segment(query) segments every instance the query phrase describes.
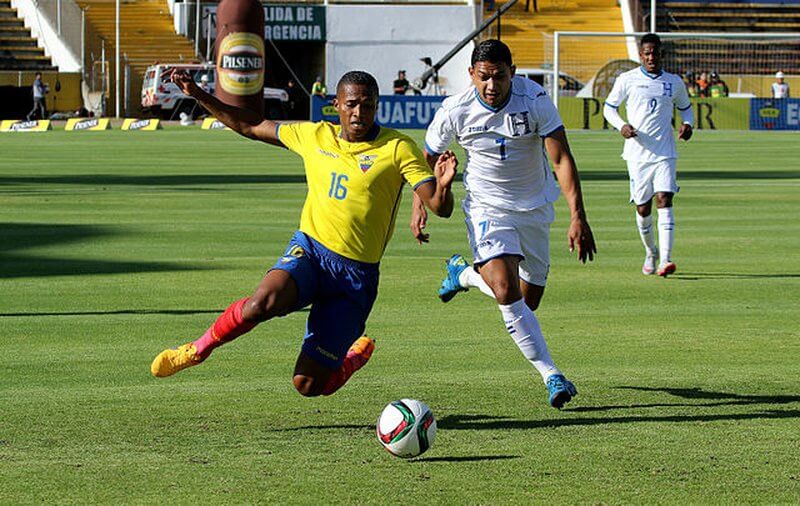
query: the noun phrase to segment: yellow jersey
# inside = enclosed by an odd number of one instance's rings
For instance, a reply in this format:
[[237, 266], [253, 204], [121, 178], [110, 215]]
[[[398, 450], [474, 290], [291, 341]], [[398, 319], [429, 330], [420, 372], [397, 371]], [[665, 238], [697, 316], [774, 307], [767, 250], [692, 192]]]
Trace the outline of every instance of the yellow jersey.
[[340, 137], [341, 127], [327, 122], [279, 124], [277, 131], [280, 142], [303, 158], [308, 188], [308, 192], [301, 215], [300, 230], [313, 238], [335, 253], [354, 260], [369, 263], [379, 262], [392, 235], [405, 181], [414, 188], [435, 178], [421, 151], [410, 138], [392, 129], [381, 127], [374, 140], [350, 143]]

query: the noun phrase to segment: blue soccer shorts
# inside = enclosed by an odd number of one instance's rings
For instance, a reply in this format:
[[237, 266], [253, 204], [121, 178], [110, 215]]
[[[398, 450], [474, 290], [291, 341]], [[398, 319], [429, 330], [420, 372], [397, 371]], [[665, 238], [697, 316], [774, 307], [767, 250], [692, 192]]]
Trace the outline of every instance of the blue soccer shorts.
[[379, 264], [363, 263], [338, 255], [304, 233], [297, 230], [290, 241], [283, 255], [272, 268], [288, 272], [296, 283], [298, 290], [298, 301], [294, 311], [311, 305], [302, 351], [326, 367], [336, 370], [340, 367], [350, 346], [364, 333], [366, 322], [377, 296], [379, 275]]

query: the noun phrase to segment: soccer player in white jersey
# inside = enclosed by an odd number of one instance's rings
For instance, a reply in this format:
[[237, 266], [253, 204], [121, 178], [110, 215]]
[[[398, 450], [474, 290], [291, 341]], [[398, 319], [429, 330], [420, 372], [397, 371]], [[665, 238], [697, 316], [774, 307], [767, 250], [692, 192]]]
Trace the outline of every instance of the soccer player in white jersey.
[[[645, 248], [645, 258], [641, 272], [646, 275], [656, 274], [665, 277], [675, 272], [676, 265], [671, 258], [674, 234], [673, 197], [679, 190], [676, 180], [676, 167], [677, 153], [672, 124], [673, 110], [677, 106], [682, 122], [678, 134], [679, 138], [688, 141], [692, 135], [693, 113], [686, 86], [678, 75], [662, 70], [660, 37], [651, 33], [642, 37], [639, 47], [639, 54], [642, 65], [618, 76], [604, 106], [604, 117], [618, 130], [625, 139], [622, 157], [627, 163], [630, 182], [630, 199], [636, 206], [636, 221], [640, 236]], [[658, 248], [653, 233], [652, 201], [655, 196], [658, 216]], [[618, 110], [624, 101], [626, 103], [627, 121], [621, 117]]]
[[[553, 362], [534, 312], [542, 297], [549, 269], [549, 230], [554, 217], [553, 203], [560, 194], [546, 156], [551, 158], [571, 213], [568, 240], [570, 251], [577, 248], [580, 261], [592, 260], [596, 251], [592, 232], [586, 219], [578, 174], [561, 120], [550, 98], [539, 84], [516, 76], [509, 47], [497, 40], [485, 40], [473, 50], [469, 72], [473, 85], [464, 92], [445, 99], [426, 132], [425, 149], [429, 164], [434, 163], [454, 139], [466, 150], [467, 158], [464, 179], [466, 197], [462, 204], [466, 219], [468, 237], [474, 256], [474, 269], [458, 254], [447, 262], [447, 275], [438, 294], [444, 302], [470, 287], [476, 287], [497, 301], [508, 332], [524, 355], [541, 375], [548, 389], [550, 406], [560, 408], [578, 393]], [[415, 199], [411, 230], [421, 241], [428, 237], [422, 233], [426, 217], [420, 200]]]
[[773, 98], [779, 99], [782, 98], [790, 98], [790, 92], [789, 85], [784, 80], [785, 76], [782, 71], [778, 71], [775, 75], [776, 81], [771, 86]]

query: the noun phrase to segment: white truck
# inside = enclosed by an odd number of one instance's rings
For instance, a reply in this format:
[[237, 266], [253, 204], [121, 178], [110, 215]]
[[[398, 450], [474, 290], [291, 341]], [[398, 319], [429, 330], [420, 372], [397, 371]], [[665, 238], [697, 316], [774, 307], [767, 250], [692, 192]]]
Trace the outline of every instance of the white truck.
[[[170, 81], [170, 72], [174, 69], [186, 70], [200, 87], [205, 87], [208, 92], [213, 94], [216, 80], [215, 66], [211, 64], [159, 64], [152, 65], [146, 69], [142, 86], [141, 97], [141, 105], [144, 112], [163, 119], [178, 119], [182, 112], [194, 117], [206, 113], [192, 97], [184, 95], [175, 84]], [[264, 87], [264, 116], [271, 119], [285, 119], [288, 105], [289, 97], [287, 92], [281, 89]]]

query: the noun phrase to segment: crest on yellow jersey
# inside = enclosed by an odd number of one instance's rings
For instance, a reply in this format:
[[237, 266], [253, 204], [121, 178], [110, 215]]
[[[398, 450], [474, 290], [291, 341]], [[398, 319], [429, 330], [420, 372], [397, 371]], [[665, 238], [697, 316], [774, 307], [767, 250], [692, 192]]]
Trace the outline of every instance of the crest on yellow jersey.
[[358, 158], [359, 166], [362, 172], [366, 172], [372, 167], [374, 163], [377, 158], [377, 155], [359, 155]]

